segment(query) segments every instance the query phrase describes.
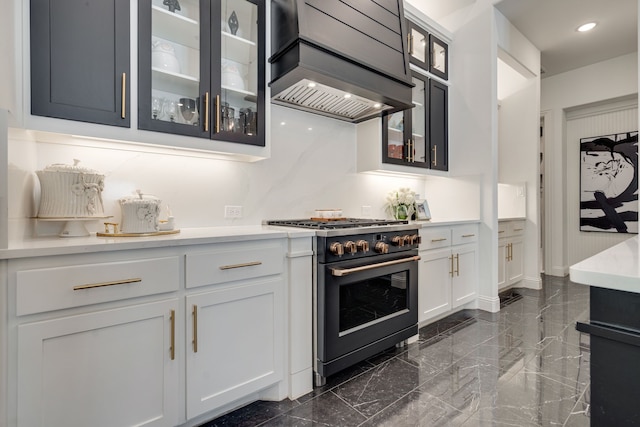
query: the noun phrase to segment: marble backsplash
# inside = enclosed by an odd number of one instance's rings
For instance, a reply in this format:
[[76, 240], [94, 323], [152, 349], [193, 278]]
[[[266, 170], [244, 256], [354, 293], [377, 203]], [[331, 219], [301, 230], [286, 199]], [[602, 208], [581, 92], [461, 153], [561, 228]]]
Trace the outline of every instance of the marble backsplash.
[[[345, 216], [363, 217], [363, 206], [370, 206], [370, 217], [380, 218], [388, 216], [384, 204], [387, 193], [400, 187], [408, 187], [428, 200], [434, 218], [470, 219], [479, 217], [479, 186], [475, 177], [413, 177], [356, 173], [356, 125], [273, 105], [271, 128], [271, 158], [253, 163], [223, 160], [187, 152], [158, 152], [124, 144], [103, 144], [99, 141], [69, 136], [67, 141], [50, 142], [31, 136], [28, 132], [12, 129], [9, 133], [9, 201], [10, 238], [20, 238], [57, 233], [60, 225], [37, 223], [29, 219], [37, 214], [39, 186], [35, 172], [53, 163], [73, 164], [73, 159], [80, 159], [83, 166], [98, 170], [106, 175], [103, 196], [106, 215], [112, 215], [117, 223], [120, 217], [119, 198], [132, 195], [138, 189], [161, 198], [165, 211], [169, 206], [179, 228], [194, 227], [259, 224], [263, 219], [311, 217], [317, 208], [342, 208]], [[224, 219], [224, 205], [242, 206], [242, 219]], [[87, 224], [91, 231], [101, 230], [101, 220]]]

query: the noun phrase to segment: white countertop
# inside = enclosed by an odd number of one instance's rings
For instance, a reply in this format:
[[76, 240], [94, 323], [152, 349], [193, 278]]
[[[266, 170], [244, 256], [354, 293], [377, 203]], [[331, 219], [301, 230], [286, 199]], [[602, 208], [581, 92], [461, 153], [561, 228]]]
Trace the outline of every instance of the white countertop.
[[630, 292], [640, 293], [640, 238], [636, 236], [625, 241], [571, 266], [570, 271], [570, 279], [574, 282], [587, 285]]
[[0, 249], [0, 259], [6, 259], [81, 253], [150, 248], [185, 246], [190, 245], [281, 238], [307, 237], [314, 236], [313, 230], [265, 226], [259, 225], [255, 226], [227, 226], [180, 229], [180, 233], [175, 234], [147, 237], [98, 237], [94, 234], [86, 237], [56, 237], [38, 238], [10, 243], [9, 249]]
[[[253, 226], [228, 226], [193, 228], [183, 228], [176, 234], [147, 237], [98, 237], [94, 234], [86, 237], [43, 237], [9, 243], [9, 248], [0, 250], [0, 259], [8, 259], [81, 253], [168, 247], [254, 240], [277, 238], [293, 238], [310, 237], [315, 235], [315, 230], [291, 227], [281, 227], [262, 225]], [[436, 220], [426, 221], [416, 221], [412, 223], [419, 227], [445, 226], [478, 223], [479, 220]]]

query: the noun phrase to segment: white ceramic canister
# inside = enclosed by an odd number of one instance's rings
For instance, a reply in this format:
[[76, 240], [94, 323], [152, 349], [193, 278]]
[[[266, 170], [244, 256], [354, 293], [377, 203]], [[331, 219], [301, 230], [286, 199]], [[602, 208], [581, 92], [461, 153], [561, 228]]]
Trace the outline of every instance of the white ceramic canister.
[[102, 194], [104, 187], [104, 175], [92, 169], [78, 166], [79, 160], [74, 159], [74, 165], [54, 164], [48, 166], [36, 173], [40, 182], [41, 192], [38, 217], [43, 218], [71, 218], [104, 217]]
[[161, 200], [156, 197], [149, 195], [145, 195], [139, 192], [137, 196], [127, 197], [119, 199], [119, 203], [121, 208], [121, 223], [120, 228], [122, 233], [147, 233], [159, 231], [159, 221]]
[[164, 41], [157, 40], [152, 43], [152, 66], [164, 70], [175, 73], [180, 73], [181, 69], [180, 64], [175, 54], [175, 51], [173, 45]]

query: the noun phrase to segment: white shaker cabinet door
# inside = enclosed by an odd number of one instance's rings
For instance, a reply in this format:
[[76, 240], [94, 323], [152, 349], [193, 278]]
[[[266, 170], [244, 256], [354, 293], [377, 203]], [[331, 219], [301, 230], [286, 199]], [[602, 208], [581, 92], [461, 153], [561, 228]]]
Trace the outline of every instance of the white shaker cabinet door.
[[280, 277], [274, 278], [187, 296], [186, 302], [187, 328], [187, 364], [187, 418], [189, 419], [277, 383], [283, 378], [284, 319], [283, 282]]
[[452, 269], [451, 250], [447, 248], [424, 251], [420, 251], [419, 288], [419, 322], [423, 322], [440, 314], [445, 313], [451, 310], [451, 273]]
[[177, 299], [168, 300], [24, 324], [18, 327], [18, 427], [53, 426], [77, 427], [150, 426], [173, 426], [179, 422], [178, 361], [174, 359]]

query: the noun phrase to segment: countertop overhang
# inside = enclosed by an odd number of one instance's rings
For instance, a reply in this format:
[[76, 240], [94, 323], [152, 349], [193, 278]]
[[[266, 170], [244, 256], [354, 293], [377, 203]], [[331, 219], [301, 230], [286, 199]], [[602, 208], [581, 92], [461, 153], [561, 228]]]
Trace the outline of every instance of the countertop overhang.
[[640, 293], [640, 242], [639, 237], [635, 236], [595, 255], [571, 266], [570, 271], [570, 280], [576, 283], [622, 291]]

